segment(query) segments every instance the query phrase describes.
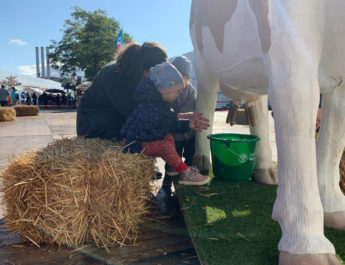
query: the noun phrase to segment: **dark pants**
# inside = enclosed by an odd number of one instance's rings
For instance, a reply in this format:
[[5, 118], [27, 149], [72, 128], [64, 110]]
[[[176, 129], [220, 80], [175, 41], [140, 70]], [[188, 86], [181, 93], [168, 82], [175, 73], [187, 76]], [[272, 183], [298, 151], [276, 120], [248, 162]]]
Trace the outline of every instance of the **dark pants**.
[[179, 141], [175, 142], [176, 150], [178, 154], [179, 154], [181, 158], [185, 158], [185, 161], [183, 162], [189, 166], [193, 165], [192, 164], [192, 160], [195, 152], [195, 138], [192, 138], [192, 139], [184, 141]]
[[7, 106], [8, 106], [8, 101], [7, 100], [5, 101], [0, 101], [0, 106], [4, 107]]

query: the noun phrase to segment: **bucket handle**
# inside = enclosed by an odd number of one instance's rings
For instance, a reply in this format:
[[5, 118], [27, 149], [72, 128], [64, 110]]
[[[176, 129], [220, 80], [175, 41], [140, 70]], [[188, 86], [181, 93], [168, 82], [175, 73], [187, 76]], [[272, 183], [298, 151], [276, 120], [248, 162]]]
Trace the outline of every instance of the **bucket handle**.
[[239, 154], [234, 151], [230, 149], [230, 142], [228, 142], [227, 143], [229, 143], [229, 146], [226, 144], [226, 142], [222, 141], [222, 143], [228, 151], [229, 151], [236, 156], [237, 156], [240, 163], [246, 163], [248, 161], [254, 161], [255, 159], [255, 153], [251, 153], [249, 158], [248, 159], [248, 155], [244, 153], [243, 154]]

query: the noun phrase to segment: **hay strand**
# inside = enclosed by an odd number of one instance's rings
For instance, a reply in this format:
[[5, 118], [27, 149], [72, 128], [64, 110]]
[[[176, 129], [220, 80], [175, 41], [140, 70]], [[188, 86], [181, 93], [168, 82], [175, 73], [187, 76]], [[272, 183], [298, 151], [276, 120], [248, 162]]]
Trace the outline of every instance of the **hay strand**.
[[117, 142], [95, 139], [74, 138], [58, 140], [37, 152], [28, 152], [12, 158], [8, 167], [1, 175], [3, 183], [4, 203], [6, 207], [7, 221], [7, 227], [14, 232], [20, 232], [27, 238], [35, 244], [48, 243], [66, 244], [72, 246], [79, 246], [84, 243], [91, 242], [97, 246], [107, 248], [112, 246], [134, 244], [138, 231], [138, 225], [147, 219], [150, 207], [147, 202], [150, 197], [152, 188], [150, 182], [154, 173], [154, 163], [153, 159], [140, 155], [123, 154], [120, 146]]

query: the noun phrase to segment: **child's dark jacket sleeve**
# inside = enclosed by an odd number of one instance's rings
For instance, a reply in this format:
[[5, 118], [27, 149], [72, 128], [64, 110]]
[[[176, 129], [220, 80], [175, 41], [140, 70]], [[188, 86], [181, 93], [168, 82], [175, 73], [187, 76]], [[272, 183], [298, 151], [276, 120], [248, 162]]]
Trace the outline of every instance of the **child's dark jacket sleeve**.
[[190, 130], [189, 125], [189, 120], [178, 120], [176, 112], [171, 112], [170, 116], [169, 125], [169, 132], [172, 133], [185, 133], [189, 131]]

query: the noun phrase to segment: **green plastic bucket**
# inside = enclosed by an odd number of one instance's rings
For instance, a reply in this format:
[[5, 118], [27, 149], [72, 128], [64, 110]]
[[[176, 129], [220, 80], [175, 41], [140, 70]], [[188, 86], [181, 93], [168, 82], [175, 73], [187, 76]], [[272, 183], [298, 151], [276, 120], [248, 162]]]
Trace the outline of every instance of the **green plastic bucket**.
[[210, 141], [213, 171], [215, 178], [237, 183], [250, 181], [253, 170], [255, 159], [256, 142], [260, 140], [259, 136], [240, 134], [212, 134], [207, 136]]

